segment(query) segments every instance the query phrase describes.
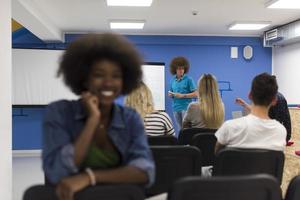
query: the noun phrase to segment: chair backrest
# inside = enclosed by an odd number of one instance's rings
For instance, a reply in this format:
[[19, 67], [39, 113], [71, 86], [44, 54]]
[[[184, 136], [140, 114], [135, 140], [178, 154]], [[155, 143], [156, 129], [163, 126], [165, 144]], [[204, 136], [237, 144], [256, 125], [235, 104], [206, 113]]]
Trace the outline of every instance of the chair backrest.
[[171, 189], [168, 194], [168, 200], [235, 200], [281, 200], [281, 194], [280, 187], [276, 179], [270, 175], [264, 174], [258, 174], [260, 175], [255, 175], [227, 177], [212, 177], [208, 178], [198, 177], [189, 177], [181, 179], [175, 183]]
[[289, 185], [286, 193], [285, 200], [299, 200], [300, 198], [300, 175], [297, 175], [299, 176], [294, 177], [291, 181]]
[[173, 136], [148, 136], [148, 141], [149, 145], [153, 146], [160, 145], [177, 145], [177, 138], [176, 138]]
[[155, 195], [160, 193], [167, 192], [169, 188], [174, 182], [180, 178], [187, 176], [197, 175], [201, 175], [202, 158], [200, 150], [198, 148], [190, 146], [150, 146], [156, 166], [156, 176], [154, 185], [150, 188], [146, 190], [146, 195], [149, 196]]
[[[79, 200], [143, 200], [145, 197], [142, 189], [136, 185], [124, 184], [112, 184], [108, 185], [98, 185], [91, 187], [85, 189], [76, 193], [74, 199]], [[23, 197], [23, 200], [58, 200], [55, 191], [55, 187], [42, 185], [36, 185], [38, 186], [33, 186], [26, 190]]]
[[37, 185], [29, 187], [26, 191], [25, 191], [23, 196], [23, 200], [58, 200], [57, 196], [56, 195], [55, 188], [54, 186], [44, 185]]
[[228, 148], [224, 148], [217, 153], [215, 163], [213, 169], [213, 175], [240, 175], [253, 174], [264, 173], [269, 174], [274, 176], [278, 179], [279, 183], [281, 183], [283, 171], [284, 161], [284, 153], [280, 151], [267, 150], [259, 149], [244, 149]]
[[202, 132], [204, 133], [199, 133], [193, 136], [192, 140], [191, 145], [194, 146], [198, 147], [201, 151], [203, 160], [202, 165], [205, 166], [209, 166], [214, 164], [215, 156], [215, 145], [217, 140], [214, 133], [212, 132]]
[[200, 128], [184, 128], [186, 129], [181, 129], [179, 133], [178, 140], [178, 144], [180, 145], [184, 145], [191, 144], [193, 136], [197, 134], [205, 132], [208, 133], [214, 133], [218, 130], [214, 129]]

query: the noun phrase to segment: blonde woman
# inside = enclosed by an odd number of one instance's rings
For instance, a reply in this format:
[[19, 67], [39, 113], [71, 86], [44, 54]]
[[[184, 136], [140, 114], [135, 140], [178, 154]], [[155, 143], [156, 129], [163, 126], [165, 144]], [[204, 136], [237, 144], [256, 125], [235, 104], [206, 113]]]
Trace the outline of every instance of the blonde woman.
[[183, 121], [183, 128], [206, 128], [217, 129], [221, 126], [224, 121], [224, 105], [220, 96], [217, 82], [215, 77], [210, 74], [203, 74], [198, 81], [198, 91], [199, 101], [190, 103]]
[[141, 116], [144, 120], [144, 123], [147, 135], [151, 136], [168, 135], [174, 135], [175, 133], [172, 122], [169, 116], [166, 112], [154, 110], [154, 105], [151, 91], [150, 90], [144, 83], [141, 83], [140, 87], [129, 94], [125, 99], [125, 105], [129, 107], [134, 108]]

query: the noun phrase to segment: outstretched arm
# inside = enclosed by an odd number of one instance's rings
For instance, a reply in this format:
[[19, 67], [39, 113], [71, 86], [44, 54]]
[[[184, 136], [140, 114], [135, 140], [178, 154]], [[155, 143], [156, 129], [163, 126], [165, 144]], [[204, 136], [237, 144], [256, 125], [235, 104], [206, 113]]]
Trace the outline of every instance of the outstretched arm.
[[235, 101], [235, 103], [241, 106], [245, 109], [246, 112], [250, 113], [251, 111], [251, 106], [245, 102], [242, 98], [236, 98]]

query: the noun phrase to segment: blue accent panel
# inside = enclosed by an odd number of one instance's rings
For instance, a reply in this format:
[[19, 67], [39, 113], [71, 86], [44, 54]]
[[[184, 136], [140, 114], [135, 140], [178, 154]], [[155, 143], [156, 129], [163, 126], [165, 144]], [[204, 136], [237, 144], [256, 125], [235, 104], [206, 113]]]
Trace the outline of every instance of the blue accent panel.
[[[138, 49], [140, 50], [146, 61], [157, 61], [166, 63], [166, 80], [165, 84], [166, 86], [165, 90], [166, 98], [166, 111], [172, 116], [172, 120], [175, 121], [172, 114], [171, 103], [171, 99], [167, 97], [167, 92], [169, 89], [169, 83], [171, 79], [171, 75], [169, 72], [169, 65], [172, 58], [179, 55], [187, 57], [189, 59], [191, 67], [190, 68], [189, 74], [197, 83], [197, 81], [203, 73], [210, 73], [216, 76], [218, 80], [223, 80], [230, 81], [232, 92], [223, 92], [223, 99], [225, 106], [225, 119], [231, 119], [232, 117], [231, 112], [237, 110], [241, 110], [241, 106], [235, 105], [234, 100], [237, 96], [248, 100], [248, 92], [250, 89], [251, 82], [255, 75], [264, 72], [271, 73], [272, 57], [271, 48], [265, 48], [261, 45], [259, 46], [255, 46], [260, 38], [252, 38], [254, 43], [250, 43], [248, 38], [243, 41], [249, 43], [247, 44], [253, 46], [254, 55], [251, 61], [246, 61], [242, 56], [242, 49], [245, 45], [236, 46], [239, 48], [239, 58], [235, 59], [230, 59], [230, 47], [235, 45], [223, 45], [224, 43], [220, 45], [169, 45], [165, 44], [159, 45], [141, 45], [137, 44]], [[239, 42], [243, 43], [242, 38], [237, 38]]]
[[[172, 112], [171, 104], [171, 100], [167, 95], [169, 88], [169, 83], [172, 77], [169, 71], [169, 65], [172, 58], [176, 56], [185, 56], [190, 62], [191, 68], [188, 74], [194, 79], [195, 83], [203, 73], [210, 73], [216, 76], [221, 83], [219, 85], [222, 92], [222, 98], [225, 105], [225, 119], [232, 119], [231, 112], [243, 109], [234, 103], [235, 97], [240, 97], [246, 100], [249, 92], [252, 79], [258, 74], [264, 72], [271, 73], [272, 59], [272, 53], [271, 48], [264, 48], [262, 39], [258, 37], [228, 37], [188, 36], [131, 36], [125, 36], [136, 45], [144, 58], [145, 62], [162, 62], [166, 63], [165, 72], [165, 79], [166, 111], [172, 118], [175, 123]], [[31, 149], [40, 148], [41, 129], [40, 127], [44, 110], [42, 109], [30, 109], [26, 108], [23, 113], [29, 115], [26, 117], [13, 117], [13, 149]], [[66, 35], [65, 39], [66, 43], [57, 43], [39, 44], [40, 47], [35, 43], [29, 43], [20, 39], [13, 47], [20, 45], [24, 48], [41, 48], [64, 49], [67, 44], [81, 35]], [[249, 45], [253, 47], [253, 58], [250, 60], [245, 60], [242, 55], [244, 46]], [[238, 59], [230, 59], [230, 46], [238, 47]], [[124, 97], [120, 97], [116, 102], [122, 104]], [[21, 112], [17, 110], [15, 114]]]
[[31, 45], [35, 45], [39, 44], [41, 45], [45, 44], [45, 43], [33, 34], [28, 30], [25, 28], [20, 28], [12, 33], [12, 42], [13, 46], [16, 45], [26, 45], [27, 47]]
[[[42, 108], [13, 108], [13, 124], [12, 129], [13, 133], [12, 140], [12, 144], [13, 150], [20, 150], [37, 149], [41, 149], [42, 143], [42, 120], [44, 113], [45, 110]], [[20, 116], [20, 109], [23, 109], [22, 116]]]
[[[244, 46], [251, 44], [251, 46], [262, 46], [262, 39], [258, 37], [222, 37], [200, 36], [147, 36], [140, 36], [126, 35], [127, 38], [131, 41], [137, 45], [185, 45], [183, 46], [190, 45], [228, 45], [232, 46], [237, 45], [246, 45]], [[80, 34], [66, 34], [65, 37], [65, 43], [69, 43], [81, 36], [83, 36]]]

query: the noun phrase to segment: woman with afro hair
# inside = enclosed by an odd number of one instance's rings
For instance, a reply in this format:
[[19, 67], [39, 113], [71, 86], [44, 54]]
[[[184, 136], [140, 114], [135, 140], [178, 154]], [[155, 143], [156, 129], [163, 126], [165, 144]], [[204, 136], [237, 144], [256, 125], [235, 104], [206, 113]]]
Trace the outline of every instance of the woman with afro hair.
[[154, 180], [154, 163], [148, 145], [142, 119], [137, 112], [132, 109], [115, 104], [114, 100], [120, 95], [126, 95], [138, 87], [142, 79], [141, 60], [138, 52], [126, 39], [118, 35], [108, 33], [104, 34], [91, 34], [83, 37], [71, 43], [63, 54], [57, 75], [62, 75], [65, 83], [79, 98], [78, 100], [62, 100], [48, 104], [43, 124], [43, 151], [42, 155], [44, 172], [48, 181], [56, 186], [56, 193], [60, 199], [72, 199], [75, 193], [87, 187], [102, 183], [117, 183], [152, 184]]

